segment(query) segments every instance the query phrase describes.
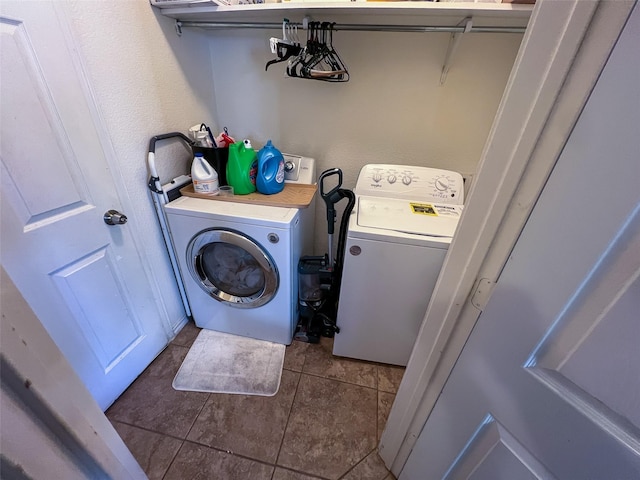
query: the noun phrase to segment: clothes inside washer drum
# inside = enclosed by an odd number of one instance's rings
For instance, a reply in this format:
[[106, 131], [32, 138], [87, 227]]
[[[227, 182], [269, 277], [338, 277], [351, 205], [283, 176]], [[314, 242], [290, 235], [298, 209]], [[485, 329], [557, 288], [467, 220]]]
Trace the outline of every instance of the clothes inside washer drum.
[[206, 276], [219, 289], [230, 294], [238, 296], [249, 296], [258, 292], [264, 287], [265, 281], [264, 273], [256, 260], [245, 250], [237, 246], [226, 243], [213, 243], [206, 246], [202, 254], [202, 263]]

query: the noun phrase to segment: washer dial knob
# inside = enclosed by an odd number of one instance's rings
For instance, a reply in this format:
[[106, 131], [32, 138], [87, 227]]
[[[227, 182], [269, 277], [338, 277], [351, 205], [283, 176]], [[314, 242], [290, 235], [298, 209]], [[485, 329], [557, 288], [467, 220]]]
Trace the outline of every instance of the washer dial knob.
[[388, 183], [392, 184], [395, 183], [397, 179], [396, 175], [392, 174], [390, 174], [387, 178]]
[[411, 184], [412, 180], [410, 176], [405, 175], [404, 177], [403, 175], [402, 181], [404, 185], [408, 185]]
[[443, 192], [448, 190], [449, 188], [449, 184], [446, 179], [442, 178], [439, 178], [435, 180], [435, 185], [436, 189]]

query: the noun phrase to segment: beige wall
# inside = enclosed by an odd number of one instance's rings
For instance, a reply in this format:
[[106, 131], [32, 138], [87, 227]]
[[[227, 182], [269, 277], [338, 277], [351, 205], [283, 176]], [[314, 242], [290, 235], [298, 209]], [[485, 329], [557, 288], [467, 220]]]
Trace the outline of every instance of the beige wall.
[[[184, 316], [146, 185], [148, 140], [151, 136], [176, 130], [185, 133], [191, 125], [205, 120], [217, 129], [227, 125], [234, 136], [251, 138], [257, 148], [271, 138], [282, 151], [316, 157], [318, 173], [333, 166], [344, 169], [344, 187], [352, 188], [362, 165], [374, 162], [425, 165], [474, 173], [521, 39], [521, 34], [468, 34], [461, 43], [444, 87], [438, 84], [450, 34], [336, 32], [333, 43], [350, 70], [351, 81], [338, 84], [284, 77], [284, 64], [275, 64], [266, 73], [263, 66], [273, 57], [268, 46], [269, 36], [280, 36], [281, 32], [264, 30], [207, 31], [185, 28], [182, 37], [176, 36], [172, 19], [165, 18], [145, 0], [106, 2], [95, 0], [75, 0], [65, 3], [98, 104], [108, 130], [114, 159], [114, 173], [121, 181], [123, 202], [150, 270], [150, 281], [156, 284], [159, 299], [174, 327]], [[190, 158], [184, 149], [159, 146], [156, 157], [162, 182], [187, 171]], [[326, 252], [326, 226], [324, 202], [316, 202], [316, 253]]]
[[[317, 158], [318, 173], [330, 167], [341, 167], [346, 188], [353, 188], [360, 168], [367, 163], [386, 163], [430, 166], [474, 173], [521, 41], [522, 36], [517, 34], [468, 34], [462, 40], [445, 84], [440, 86], [440, 75], [450, 35], [446, 33], [335, 32], [333, 45], [349, 68], [350, 82], [334, 83], [285, 77], [285, 63], [275, 64], [265, 73], [265, 62], [275, 57], [269, 50], [268, 37], [281, 36], [281, 32], [265, 30], [208, 31], [211, 41], [217, 127], [226, 126], [238, 137], [249, 137], [257, 148], [270, 139], [283, 151]], [[316, 249], [319, 253], [326, 250], [326, 225], [323, 202], [317, 202]]]

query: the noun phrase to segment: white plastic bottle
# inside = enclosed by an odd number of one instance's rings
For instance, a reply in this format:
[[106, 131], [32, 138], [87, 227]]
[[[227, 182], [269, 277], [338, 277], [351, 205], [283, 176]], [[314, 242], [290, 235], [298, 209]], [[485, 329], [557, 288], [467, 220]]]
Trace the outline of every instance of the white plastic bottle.
[[193, 183], [194, 191], [198, 193], [214, 196], [219, 194], [219, 182], [218, 175], [215, 169], [207, 162], [202, 153], [196, 153], [192, 164], [191, 173]]

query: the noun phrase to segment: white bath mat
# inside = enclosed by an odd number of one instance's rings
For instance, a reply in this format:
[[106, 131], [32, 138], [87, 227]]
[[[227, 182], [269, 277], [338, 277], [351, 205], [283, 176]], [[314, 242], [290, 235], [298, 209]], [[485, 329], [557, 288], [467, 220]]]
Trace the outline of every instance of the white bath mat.
[[180, 390], [219, 393], [271, 396], [276, 394], [279, 388], [285, 353], [285, 345], [233, 335], [206, 329], [202, 329], [189, 351], [173, 381], [173, 389]]

